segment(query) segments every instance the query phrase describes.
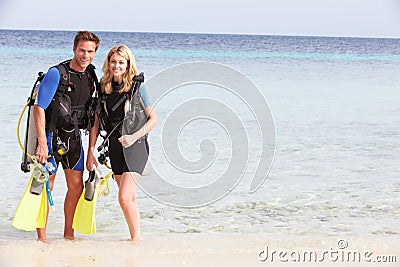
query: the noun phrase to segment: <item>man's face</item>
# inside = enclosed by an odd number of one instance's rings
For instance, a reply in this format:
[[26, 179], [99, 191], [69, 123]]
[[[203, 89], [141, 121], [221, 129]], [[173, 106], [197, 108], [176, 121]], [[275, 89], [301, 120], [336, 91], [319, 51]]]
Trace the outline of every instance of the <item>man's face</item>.
[[76, 71], [84, 71], [88, 65], [90, 65], [92, 62], [96, 53], [96, 46], [95, 42], [91, 41], [79, 41], [76, 47], [73, 48], [75, 61], [77, 64], [81, 69]]

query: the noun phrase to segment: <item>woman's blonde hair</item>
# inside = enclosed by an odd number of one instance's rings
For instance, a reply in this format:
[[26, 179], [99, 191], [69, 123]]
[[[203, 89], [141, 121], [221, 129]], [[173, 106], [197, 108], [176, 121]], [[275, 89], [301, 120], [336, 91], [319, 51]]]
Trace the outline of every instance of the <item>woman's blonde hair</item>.
[[102, 70], [104, 74], [101, 80], [101, 89], [103, 93], [108, 94], [112, 93], [112, 88], [111, 84], [113, 79], [113, 75], [109, 68], [109, 64], [111, 56], [116, 53], [127, 60], [127, 69], [122, 78], [123, 82], [121, 87], [119, 93], [123, 92], [127, 92], [131, 89], [133, 81], [133, 77], [137, 74], [137, 68], [134, 56], [130, 49], [125, 45], [117, 45], [110, 49], [107, 55], [106, 59], [104, 62]]

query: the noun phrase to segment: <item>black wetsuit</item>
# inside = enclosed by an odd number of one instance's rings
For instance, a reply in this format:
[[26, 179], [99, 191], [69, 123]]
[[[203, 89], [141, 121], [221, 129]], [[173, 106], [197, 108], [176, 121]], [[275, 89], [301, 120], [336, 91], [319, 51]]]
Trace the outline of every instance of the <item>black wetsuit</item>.
[[[113, 131], [109, 138], [109, 147], [111, 166], [112, 170], [116, 175], [120, 175], [124, 172], [135, 172], [141, 175], [143, 172], [148, 159], [149, 147], [146, 136], [145, 136], [137, 141], [131, 146], [127, 148], [123, 148], [121, 144], [118, 140], [121, 136], [122, 123], [120, 123], [117, 129]], [[114, 111], [112, 109], [124, 95], [123, 93], [118, 93], [119, 87], [117, 83], [112, 83], [113, 92], [107, 96], [105, 104], [107, 110], [106, 129], [109, 134], [117, 124], [124, 119], [125, 114], [124, 111], [124, 104], [119, 105]], [[143, 89], [141, 87], [140, 93]]]

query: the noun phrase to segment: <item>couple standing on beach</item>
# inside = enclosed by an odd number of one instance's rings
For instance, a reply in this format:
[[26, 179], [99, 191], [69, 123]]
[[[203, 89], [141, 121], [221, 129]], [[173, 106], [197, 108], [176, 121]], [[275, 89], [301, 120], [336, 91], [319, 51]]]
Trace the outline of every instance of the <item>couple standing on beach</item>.
[[[58, 164], [61, 162], [66, 177], [67, 191], [64, 203], [64, 214], [65, 218], [64, 233], [64, 239], [74, 240], [73, 220], [76, 207], [83, 190], [84, 154], [81, 129], [89, 129], [89, 140], [86, 165], [87, 171], [93, 171], [94, 166], [99, 167], [94, 154], [94, 149], [100, 129], [105, 130], [109, 133], [108, 137], [111, 167], [119, 188], [118, 199], [129, 229], [131, 240], [135, 241], [141, 239], [140, 228], [140, 219], [136, 196], [136, 184], [142, 174], [148, 159], [149, 148], [147, 141], [147, 134], [153, 129], [157, 122], [157, 117], [149, 98], [144, 83], [137, 89], [144, 106], [144, 111], [147, 116], [144, 125], [130, 134], [120, 130], [126, 113], [126, 107], [125, 102], [129, 101], [131, 90], [134, 84], [134, 79], [138, 74], [134, 56], [129, 48], [124, 45], [115, 45], [108, 53], [102, 68], [103, 74], [99, 84], [92, 63], [100, 43], [99, 39], [94, 33], [87, 31], [79, 31], [74, 38], [73, 51], [73, 58], [59, 64], [64, 66], [68, 72], [68, 81], [66, 93], [69, 97], [73, 120], [63, 125], [54, 125], [54, 121], [64, 121], [61, 117], [63, 105], [55, 104], [55, 99], [64, 97], [62, 93], [57, 90], [67, 78], [56, 66], [49, 69], [40, 85], [34, 108], [34, 118], [38, 141], [36, 152], [36, 158], [38, 162], [43, 163], [50, 162], [55, 169], [50, 173], [50, 188], [53, 189]], [[53, 151], [59, 142], [67, 145], [67, 149], [65, 154], [57, 156]], [[46, 227], [37, 229], [38, 240], [47, 242]], [[94, 90], [98, 90], [99, 97], [90, 103]], [[97, 89], [95, 85], [100, 85]]]

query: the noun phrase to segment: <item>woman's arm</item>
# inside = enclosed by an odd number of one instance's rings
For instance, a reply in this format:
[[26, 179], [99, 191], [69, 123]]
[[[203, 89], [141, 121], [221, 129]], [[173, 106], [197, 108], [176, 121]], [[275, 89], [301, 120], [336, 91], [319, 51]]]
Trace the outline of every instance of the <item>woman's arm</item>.
[[146, 123], [137, 131], [130, 135], [125, 135], [120, 137], [119, 140], [121, 142], [122, 146], [126, 148], [132, 145], [140, 138], [147, 134], [154, 128], [158, 121], [158, 118], [155, 110], [152, 105], [148, 107], [145, 107], [145, 111], [148, 115], [148, 119]]

